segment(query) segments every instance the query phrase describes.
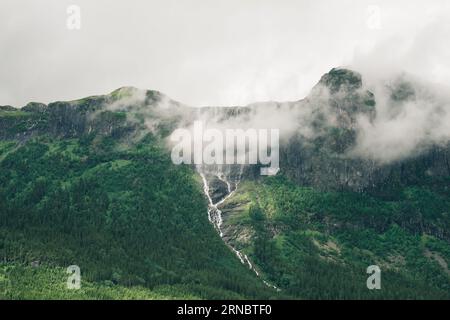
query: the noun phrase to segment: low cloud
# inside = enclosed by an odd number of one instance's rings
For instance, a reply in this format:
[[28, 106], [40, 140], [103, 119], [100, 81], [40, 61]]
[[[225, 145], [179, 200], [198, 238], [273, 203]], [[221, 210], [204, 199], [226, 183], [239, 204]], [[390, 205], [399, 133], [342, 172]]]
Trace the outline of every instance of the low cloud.
[[[450, 97], [444, 93], [449, 89], [438, 86], [423, 83], [413, 80], [409, 80], [404, 76], [394, 82], [394, 86], [384, 83], [380, 83], [373, 89], [376, 99], [376, 117], [372, 122], [366, 117], [359, 117], [357, 130], [358, 134], [356, 147], [351, 151], [350, 155], [365, 158], [369, 158], [384, 163], [399, 160], [417, 155], [434, 145], [445, 146], [450, 140]], [[396, 100], [395, 94], [400, 95], [405, 94], [411, 96], [401, 96], [402, 101]]]

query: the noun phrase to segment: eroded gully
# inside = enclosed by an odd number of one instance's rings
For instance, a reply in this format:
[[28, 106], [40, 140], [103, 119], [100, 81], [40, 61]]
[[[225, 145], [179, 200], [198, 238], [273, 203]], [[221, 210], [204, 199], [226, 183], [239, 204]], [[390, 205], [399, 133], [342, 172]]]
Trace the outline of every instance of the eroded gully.
[[222, 229], [223, 220], [222, 217], [222, 212], [219, 208], [226, 200], [233, 196], [237, 189], [241, 178], [234, 182], [234, 190], [232, 187], [231, 182], [227, 179], [226, 175], [220, 172], [215, 174], [216, 177], [227, 185], [227, 194], [218, 201], [214, 202], [211, 196], [208, 181], [204, 173], [198, 168], [198, 171], [202, 179], [203, 183], [203, 191], [208, 200], [208, 218], [215, 228], [224, 242], [235, 254], [239, 259], [241, 263], [245, 265], [256, 274], [256, 276], [260, 278], [266, 286], [270, 287], [279, 291], [281, 291], [275, 285], [271, 284], [265, 280], [261, 278], [260, 274], [248, 257], [247, 255], [243, 253], [238, 250], [230, 243], [224, 239], [224, 235]]

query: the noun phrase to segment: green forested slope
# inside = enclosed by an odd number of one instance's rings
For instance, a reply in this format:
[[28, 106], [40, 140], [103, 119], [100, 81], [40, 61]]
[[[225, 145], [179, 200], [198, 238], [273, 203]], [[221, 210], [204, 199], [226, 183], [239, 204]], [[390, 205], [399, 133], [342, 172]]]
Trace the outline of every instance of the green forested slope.
[[[227, 207], [238, 208], [226, 220], [226, 226], [236, 233], [234, 243], [251, 257], [268, 279], [284, 289], [285, 294], [315, 299], [377, 298], [392, 299], [450, 299], [450, 272], [448, 268], [450, 261], [450, 247], [448, 239], [440, 238], [430, 230], [448, 229], [450, 208], [448, 181], [438, 183], [406, 186], [398, 190], [395, 199], [388, 200], [371, 195], [347, 192], [320, 192], [310, 188], [296, 186], [282, 175], [254, 181], [242, 182], [239, 193], [227, 203]], [[377, 264], [382, 270], [382, 290], [368, 290], [366, 286], [366, 267]], [[428, 225], [429, 233], [422, 232], [423, 225]], [[251, 241], [241, 241], [250, 237]]]
[[[243, 298], [268, 297], [274, 293], [267, 288], [248, 270], [243, 266], [222, 242], [207, 219], [206, 204], [201, 188], [191, 169], [173, 165], [165, 152], [151, 135], [130, 148], [112, 139], [92, 135], [81, 139], [56, 139], [42, 136], [21, 144], [14, 141], [2, 141], [0, 153], [0, 256], [3, 268], [3, 277], [14, 284], [5, 296], [16, 298], [56, 298], [65, 297], [61, 292], [43, 284], [53, 271], [74, 264], [80, 266], [83, 280], [98, 288], [85, 295], [75, 295], [75, 297], [93, 297], [98, 292], [98, 298], [110, 295], [115, 298], [144, 297], [147, 293], [142, 288], [157, 289], [164, 286], [164, 297], [194, 296], [201, 298]], [[135, 293], [124, 291], [124, 287], [139, 287]], [[34, 270], [28, 266], [36, 260], [41, 265]]]
[[38, 267], [13, 264], [7, 264], [0, 267], [0, 283], [1, 297], [7, 299], [74, 299], [88, 299], [92, 300], [105, 299], [109, 300], [114, 299], [155, 299], [159, 300], [176, 299], [198, 299], [200, 298], [189, 293], [190, 290], [188, 286], [176, 286], [168, 285], [150, 289], [143, 286], [125, 286], [108, 282], [101, 283], [82, 280], [80, 289], [76, 290], [68, 290], [66, 284], [68, 275], [63, 268], [43, 266]]

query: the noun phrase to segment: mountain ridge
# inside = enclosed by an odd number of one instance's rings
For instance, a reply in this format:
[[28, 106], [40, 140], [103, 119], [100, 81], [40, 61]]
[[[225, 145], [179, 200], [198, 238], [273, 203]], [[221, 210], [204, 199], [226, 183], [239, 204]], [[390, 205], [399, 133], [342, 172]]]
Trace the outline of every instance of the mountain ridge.
[[[445, 263], [450, 264], [450, 149], [435, 139], [423, 140], [429, 148], [422, 149], [415, 143], [402, 158], [388, 158], [386, 163], [354, 152], [365, 146], [361, 141], [385, 115], [395, 120], [410, 109], [421, 107], [420, 93], [404, 85], [394, 86], [382, 98], [365, 87], [361, 74], [338, 67], [323, 76], [305, 99], [288, 102], [269, 102], [241, 107], [186, 107], [158, 92], [124, 87], [110, 93], [67, 102], [29, 103], [21, 109], [3, 106], [0, 112], [0, 298], [85, 298], [182, 297], [212, 299], [306, 299], [449, 299], [450, 280]], [[280, 127], [280, 173], [274, 177], [261, 177], [258, 166], [219, 167], [213, 166], [203, 168], [210, 199], [217, 205], [210, 209], [198, 168], [186, 165], [176, 166], [171, 161], [167, 139], [176, 128], [188, 128], [198, 118], [214, 126], [240, 125], [244, 128]], [[80, 266], [87, 291], [68, 293], [62, 275], [64, 268], [73, 264]], [[368, 290], [366, 286], [366, 267], [378, 264], [383, 272], [383, 290]], [[243, 265], [231, 247], [248, 260]], [[431, 114], [440, 108], [424, 104]], [[281, 291], [268, 287], [262, 280], [277, 286]]]
[[[333, 68], [330, 72], [324, 74], [306, 98], [293, 102], [270, 102], [256, 103], [241, 107], [189, 107], [171, 99], [159, 91], [143, 90], [132, 87], [121, 87], [106, 95], [93, 96], [67, 102], [56, 101], [47, 105], [39, 103], [29, 103], [21, 109], [4, 108], [3, 113], [5, 117], [0, 117], [0, 137], [9, 138], [17, 137], [23, 140], [44, 133], [69, 137], [76, 137], [94, 132], [104, 135], [124, 136], [129, 135], [131, 140], [140, 131], [157, 130], [153, 133], [166, 136], [177, 127], [190, 126], [195, 119], [202, 119], [220, 127], [236, 122], [246, 126], [279, 127], [282, 135], [281, 156], [280, 162], [284, 165], [283, 169], [299, 184], [316, 186], [326, 189], [346, 188], [354, 190], [361, 190], [379, 186], [386, 179], [393, 175], [401, 176], [399, 164], [421, 158], [431, 163], [422, 170], [433, 175], [444, 176], [450, 174], [450, 145], [429, 144], [424, 150], [416, 152], [397, 161], [382, 163], [365, 155], [355, 153], [364, 134], [360, 127], [361, 118], [366, 120], [370, 128], [378, 116], [376, 96], [363, 86], [361, 73], [343, 68]], [[391, 99], [397, 109], [414, 96], [414, 88], [405, 80], [401, 80], [391, 90]], [[5, 116], [18, 111], [22, 117], [13, 121]]]

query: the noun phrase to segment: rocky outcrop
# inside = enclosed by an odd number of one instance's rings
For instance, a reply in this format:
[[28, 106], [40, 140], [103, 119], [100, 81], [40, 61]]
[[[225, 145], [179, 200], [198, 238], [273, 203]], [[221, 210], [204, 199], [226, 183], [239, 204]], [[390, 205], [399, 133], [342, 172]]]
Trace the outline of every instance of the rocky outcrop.
[[17, 110], [13, 107], [9, 105], [1, 106], [0, 104], [0, 111], [15, 111]]
[[[276, 116], [280, 112], [286, 112], [294, 121], [298, 121], [298, 130], [282, 139], [280, 149], [280, 170], [298, 184], [315, 187], [326, 190], [341, 190], [362, 191], [372, 189], [383, 188], [387, 185], [410, 183], [424, 178], [437, 178], [450, 176], [450, 149], [448, 145], [428, 145], [413, 157], [405, 158], [398, 162], [380, 163], [369, 158], [355, 157], [351, 152], [358, 140], [358, 120], [362, 117], [373, 123], [377, 116], [377, 99], [374, 94], [365, 88], [360, 74], [347, 69], [335, 68], [323, 76], [307, 97], [299, 101], [279, 103], [275, 102], [257, 103], [244, 107], [218, 107], [190, 108], [170, 99], [156, 91], [146, 91], [128, 87], [118, 89], [107, 95], [90, 97], [74, 101], [45, 104], [33, 102], [19, 109], [8, 106], [0, 107], [0, 138], [25, 140], [37, 135], [46, 134], [61, 137], [78, 137], [91, 134], [110, 136], [117, 138], [143, 130], [151, 130], [167, 137], [177, 126], [189, 126], [196, 118], [222, 125], [228, 121], [252, 125], [252, 119], [262, 116], [258, 112], [262, 110], [270, 113], [264, 117]], [[391, 84], [391, 100], [394, 105], [416, 98], [413, 86], [404, 79], [400, 78]], [[237, 166], [233, 169], [228, 168], [225, 173], [229, 181], [236, 180], [236, 175], [256, 179], [259, 175], [259, 168], [255, 166], [241, 167]], [[221, 189], [222, 182], [216, 181], [217, 189]], [[211, 167], [212, 173], [216, 174], [217, 168]]]
[[[310, 138], [299, 135], [292, 136], [289, 141], [282, 146], [280, 165], [282, 170], [298, 184], [313, 186], [323, 189], [360, 191], [383, 188], [387, 185], [406, 184], [425, 179], [446, 177], [450, 176], [449, 164], [450, 144], [444, 145], [427, 145], [413, 155], [400, 160], [384, 163], [366, 158], [354, 156], [351, 151], [356, 146], [358, 133], [357, 118], [366, 117], [370, 123], [376, 119], [376, 98], [370, 91], [363, 89], [361, 76], [353, 71], [341, 69], [333, 69], [320, 80], [307, 99], [302, 103], [302, 107], [313, 107], [315, 111], [312, 121], [314, 125], [314, 135]], [[411, 84], [403, 79], [398, 79], [390, 87], [391, 92], [392, 108], [397, 107], [403, 102], [414, 98], [414, 90]]]
[[[44, 134], [65, 138], [78, 137], [93, 133], [100, 135], [109, 135], [116, 137], [123, 133], [144, 128], [143, 121], [129, 121], [127, 112], [135, 114], [136, 110], [147, 109], [164, 98], [158, 91], [145, 91], [127, 87], [115, 90], [110, 95], [95, 96], [73, 101], [56, 102], [46, 105], [42, 103], [32, 102], [19, 109], [7, 106], [2, 107], [0, 117], [0, 139], [22, 139]], [[13, 112], [20, 112], [14, 115]]]

